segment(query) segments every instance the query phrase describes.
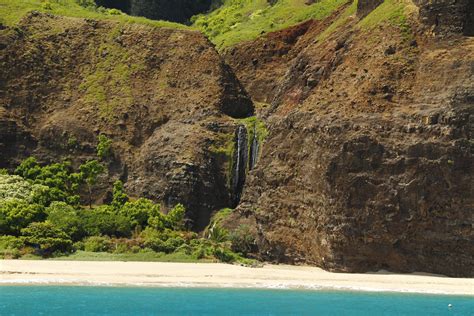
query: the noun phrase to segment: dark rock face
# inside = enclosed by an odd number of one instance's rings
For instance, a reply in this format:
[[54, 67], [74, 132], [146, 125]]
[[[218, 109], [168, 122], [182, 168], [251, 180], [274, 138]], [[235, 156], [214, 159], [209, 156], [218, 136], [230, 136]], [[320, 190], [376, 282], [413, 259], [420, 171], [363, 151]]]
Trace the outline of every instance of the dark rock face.
[[[458, 276], [474, 277], [474, 223], [473, 214], [474, 197], [472, 186], [474, 158], [471, 141], [474, 88], [472, 84], [474, 52], [474, 40], [457, 33], [447, 39], [421, 36], [408, 40], [388, 25], [367, 34], [352, 27], [359, 21], [350, 19], [323, 42], [312, 41], [322, 30], [316, 27], [310, 28], [291, 45], [284, 56], [275, 55], [267, 59], [270, 65], [287, 65], [284, 76], [274, 83], [277, 87], [265, 98], [273, 100], [271, 106], [260, 112], [266, 120], [269, 131], [260, 159], [248, 176], [241, 202], [237, 210], [241, 223], [253, 223], [260, 256], [268, 261], [315, 264], [329, 270], [359, 272], [383, 269], [402, 272], [423, 271]], [[247, 66], [262, 47], [272, 47], [275, 36], [268, 36], [253, 43], [245, 43], [233, 50], [242, 52], [234, 70], [253, 96], [261, 95], [252, 88], [257, 78], [262, 83], [266, 78], [263, 73], [255, 79]], [[265, 69], [265, 59], [259, 59], [258, 69]], [[234, 218], [229, 227], [235, 226], [239, 219]], [[276, 77], [270, 70], [267, 79]]]
[[231, 68], [225, 65], [222, 71], [222, 79], [220, 83], [224, 88], [222, 97], [222, 101], [220, 104], [220, 110], [224, 113], [232, 117], [237, 118], [243, 118], [251, 116], [254, 114], [254, 109], [253, 104], [251, 100], [240, 83], [235, 76]]
[[[245, 192], [241, 209], [254, 215], [258, 224], [260, 252], [264, 258], [281, 262], [309, 262], [330, 270], [359, 272], [382, 269], [406, 272], [427, 271], [455, 276], [473, 276], [472, 255], [474, 250], [472, 228], [472, 174], [470, 169], [474, 161], [465, 138], [449, 141], [430, 141], [433, 130], [456, 127], [443, 124], [433, 126], [417, 125], [415, 130], [404, 129], [399, 125], [379, 119], [372, 121], [362, 117], [356, 121], [365, 123], [355, 124], [344, 120], [330, 122], [323, 119], [318, 122], [308, 113], [295, 114], [272, 127], [272, 140], [267, 143], [264, 155]], [[455, 115], [466, 118], [473, 113], [462, 112]], [[376, 131], [369, 127], [381, 124], [383, 129]], [[432, 131], [422, 131], [428, 127], [435, 127]], [[394, 144], [396, 138], [405, 141]], [[287, 136], [291, 138], [291, 145], [286, 140]], [[289, 135], [287, 126], [292, 126]]]
[[[4, 108], [0, 107], [0, 151], [2, 156], [7, 157], [12, 157], [24, 155], [28, 155], [32, 147], [36, 146], [35, 141], [31, 138], [29, 134], [19, 122], [9, 116], [7, 111]], [[6, 168], [10, 166], [10, 163], [16, 163], [12, 161], [5, 161], [4, 159], [0, 159], [0, 168]]]
[[473, 16], [474, 8], [471, 0], [461, 0], [457, 1], [445, 0], [416, 0], [415, 2], [420, 9], [420, 16], [422, 23], [432, 28], [435, 34], [445, 35], [450, 34], [463, 34], [470, 36], [474, 36], [473, 25]]
[[473, 1], [469, 1], [471, 2], [468, 2], [466, 13], [466, 19], [464, 25], [464, 35], [469, 36], [474, 36], [474, 3]]
[[383, 2], [383, 0], [359, 0], [357, 4], [357, 17], [362, 18], [366, 16]]
[[130, 11], [130, 0], [95, 0], [95, 3], [99, 6], [101, 6], [107, 8], [113, 8], [121, 10], [122, 12], [129, 13]]
[[96, 0], [97, 5], [109, 8], [115, 8], [132, 15], [145, 17], [157, 20], [164, 20], [182, 23], [187, 23], [192, 16], [201, 13], [206, 12], [217, 2], [214, 0], [118, 0]]
[[0, 42], [5, 48], [0, 50], [1, 82], [0, 107], [0, 167], [13, 168], [24, 158], [33, 155], [43, 162], [51, 162], [69, 158], [76, 166], [87, 159], [96, 158], [97, 135], [105, 133], [112, 141], [113, 157], [108, 161], [109, 173], [97, 189], [95, 198], [99, 202], [106, 197], [113, 181], [121, 178], [131, 196], [144, 196], [163, 203], [166, 208], [182, 202], [186, 207], [193, 227], [198, 230], [207, 225], [211, 212], [232, 205], [232, 188], [227, 184], [229, 157], [217, 158], [212, 150], [224, 135], [233, 135], [237, 127], [232, 117], [245, 117], [254, 112], [252, 102], [234, 76], [207, 39], [198, 32], [153, 28], [141, 25], [124, 25], [114, 22], [64, 18], [35, 13], [25, 18], [17, 28], [0, 31]]

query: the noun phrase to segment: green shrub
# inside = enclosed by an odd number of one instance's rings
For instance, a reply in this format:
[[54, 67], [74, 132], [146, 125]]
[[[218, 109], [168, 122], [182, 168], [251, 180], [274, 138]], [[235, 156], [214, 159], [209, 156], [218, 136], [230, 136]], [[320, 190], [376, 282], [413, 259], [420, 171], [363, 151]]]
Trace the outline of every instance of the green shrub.
[[123, 182], [119, 180], [118, 180], [114, 182], [113, 189], [113, 197], [111, 205], [117, 210], [121, 209], [124, 205], [129, 199], [127, 195], [126, 194], [125, 195]]
[[87, 237], [83, 242], [84, 242], [84, 250], [90, 252], [104, 252], [109, 251], [111, 247], [111, 243], [110, 238], [106, 237], [98, 236]]
[[70, 162], [56, 163], [44, 166], [40, 166], [34, 156], [26, 159], [16, 168], [15, 173], [37, 185], [42, 185], [39, 187], [34, 188], [33, 197], [34, 202], [46, 206], [53, 201], [63, 201], [72, 204], [76, 204], [79, 202], [79, 198], [76, 194], [76, 192], [83, 180], [83, 174], [73, 173]]
[[174, 252], [179, 248], [185, 244], [185, 240], [182, 238], [178, 236], [177, 237], [173, 237], [169, 238], [164, 242], [162, 251], [166, 253], [170, 253]]
[[162, 214], [156, 214], [158, 215], [149, 217], [147, 224], [154, 229], [159, 230], [164, 230], [166, 221], [165, 220], [166, 217]]
[[56, 187], [51, 187], [39, 183], [47, 183], [48, 181], [37, 180], [38, 184], [33, 184], [17, 175], [0, 175], [0, 201], [10, 199], [18, 199], [27, 201], [27, 202], [39, 204], [45, 206], [49, 205], [53, 201], [62, 201], [75, 202], [75, 197], [70, 195], [66, 192]]
[[0, 258], [7, 259], [17, 259], [21, 257], [22, 255], [21, 251], [18, 249], [14, 249], [8, 248], [10, 249], [0, 249]]
[[76, 3], [85, 8], [95, 8], [96, 6], [96, 4], [94, 0], [75, 0], [76, 2]]
[[97, 151], [97, 155], [100, 159], [104, 160], [110, 157], [112, 153], [111, 146], [112, 148], [112, 140], [110, 139], [106, 136], [102, 134], [100, 134], [98, 140]]
[[147, 248], [154, 250], [152, 251], [160, 252], [164, 251], [165, 247], [165, 242], [162, 240], [158, 238], [149, 238], [144, 241], [144, 245], [146, 249]]
[[170, 210], [166, 216], [166, 226], [171, 229], [178, 230], [183, 230], [184, 228], [184, 218], [186, 210], [184, 206], [181, 204], [177, 204], [174, 208]]
[[0, 249], [15, 249], [19, 250], [25, 246], [24, 239], [23, 237], [10, 236], [6, 235], [4, 236], [0, 236]]
[[27, 181], [21, 177], [16, 175], [0, 174], [0, 204], [3, 200], [10, 199], [19, 199], [29, 201], [31, 201], [32, 192], [33, 188], [31, 184]]
[[165, 244], [164, 246], [165, 241], [168, 237], [169, 236], [165, 233], [157, 230], [151, 227], [146, 227], [142, 232], [140, 236], [143, 240], [143, 246], [151, 249], [158, 252], [163, 251], [164, 248], [165, 250]]
[[160, 205], [155, 204], [151, 201], [147, 199], [142, 198], [132, 202], [126, 202], [120, 209], [119, 214], [130, 219], [132, 227], [139, 225], [142, 227], [146, 227], [151, 217], [153, 219], [150, 224], [150, 225], [157, 229], [161, 229], [164, 225], [164, 217], [160, 210]]
[[228, 249], [220, 247], [214, 247], [213, 252], [214, 257], [215, 257], [221, 261], [226, 263], [230, 263], [235, 261], [237, 260], [237, 256], [231, 251]]
[[197, 239], [191, 240], [189, 244], [194, 250], [192, 254], [193, 258], [200, 259], [214, 255], [213, 254], [213, 248], [209, 240], [200, 238], [202, 239]]
[[127, 237], [131, 236], [132, 229], [129, 218], [115, 212], [113, 207], [107, 205], [103, 205], [92, 209], [85, 209], [79, 214], [82, 226], [87, 236], [94, 236], [105, 235], [119, 237]]
[[74, 149], [78, 148], [79, 144], [79, 143], [76, 137], [74, 136], [70, 136], [67, 140], [66, 147], [70, 149]]
[[236, 252], [246, 255], [251, 252], [255, 250], [256, 245], [254, 233], [253, 235], [248, 225], [241, 225], [230, 234], [229, 238], [232, 244], [231, 249]]
[[187, 255], [191, 255], [193, 252], [193, 248], [187, 244], [183, 243], [185, 244], [182, 244], [175, 249], [174, 252], [178, 253], [182, 253]]
[[44, 256], [49, 255], [56, 251], [65, 252], [71, 250], [72, 246], [72, 242], [69, 237], [66, 233], [59, 229], [49, 222], [34, 222], [36, 223], [31, 223], [28, 227], [21, 230], [22, 235], [25, 237], [25, 243], [37, 248], [38, 249], [37, 254]]
[[66, 201], [72, 204], [76, 204], [80, 197], [76, 196], [70, 196], [65, 192], [59, 189], [54, 187], [50, 187], [43, 185], [35, 185], [32, 194], [32, 202], [45, 206], [49, 205], [55, 201]]
[[79, 250], [83, 251], [85, 249], [85, 245], [83, 241], [78, 241], [73, 244], [73, 249], [77, 251]]
[[114, 248], [113, 251], [113, 253], [126, 253], [130, 252], [130, 250], [127, 244], [125, 243], [117, 243]]
[[134, 253], [139, 253], [141, 249], [141, 247], [134, 245], [136, 246], [132, 246], [130, 249], [131, 252]]
[[41, 8], [45, 10], [52, 10], [52, 4], [48, 1], [46, 1], [41, 4]]
[[195, 249], [192, 253], [192, 256], [196, 259], [202, 259], [206, 257], [208, 255], [205, 247], [203, 246], [199, 246], [199, 247]]
[[142, 232], [141, 236], [144, 246], [153, 249], [154, 251], [161, 252], [169, 253], [173, 252], [178, 248], [187, 242], [185, 240], [178, 232], [169, 230], [159, 231], [154, 229], [150, 227], [148, 227]]
[[28, 226], [30, 223], [43, 220], [45, 218], [44, 207], [36, 204], [30, 204], [23, 200], [12, 199], [10, 200], [6, 200], [0, 203], [0, 234], [5, 235], [12, 235], [17, 236], [20, 234], [20, 230]]
[[162, 231], [157, 230], [152, 227], [148, 226], [140, 233], [140, 238], [141, 238], [146, 242], [147, 240], [154, 239], [164, 239], [162, 238], [164, 234]]
[[122, 15], [125, 14], [121, 11], [117, 9], [109, 9], [105, 12], [109, 15]]
[[208, 230], [208, 239], [216, 243], [220, 243], [224, 242], [228, 240], [228, 231], [223, 228], [215, 224]]
[[[226, 230], [222, 231], [222, 223], [232, 214], [233, 210], [233, 209], [228, 208], [224, 208], [213, 214], [210, 220], [209, 225], [205, 228], [204, 232], [204, 236], [208, 237], [207, 238], [216, 240], [218, 243], [220, 238], [218, 236], [210, 237], [211, 234], [218, 234], [223, 233], [221, 234], [228, 235]], [[211, 232], [211, 231], [215, 227], [219, 227], [215, 230], [217, 231]], [[225, 236], [224, 240], [227, 240], [227, 236]]]

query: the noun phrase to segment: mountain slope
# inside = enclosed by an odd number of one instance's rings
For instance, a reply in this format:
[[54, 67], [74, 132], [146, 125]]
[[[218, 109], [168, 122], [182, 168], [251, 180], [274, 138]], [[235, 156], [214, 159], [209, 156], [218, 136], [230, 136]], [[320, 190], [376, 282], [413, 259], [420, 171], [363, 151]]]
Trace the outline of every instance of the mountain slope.
[[[472, 116], [474, 109], [474, 45], [471, 1], [379, 0], [340, 1], [324, 0], [319, 2], [292, 0], [268, 1], [227, 0], [221, 8], [195, 20], [221, 51], [220, 56], [209, 39], [196, 31], [126, 23], [128, 18], [89, 11], [73, 14], [101, 14], [96, 19], [70, 18], [35, 12], [29, 14], [17, 25], [0, 29], [0, 167], [13, 168], [22, 159], [33, 154], [43, 162], [71, 159], [75, 165], [94, 156], [98, 135], [103, 134], [112, 139], [113, 156], [107, 161], [109, 174], [96, 190], [96, 202], [108, 200], [110, 183], [120, 177], [131, 196], [145, 196], [169, 206], [183, 202], [197, 231], [208, 225], [211, 214], [220, 208], [237, 206], [233, 212], [226, 209], [218, 220], [230, 230], [243, 232], [245, 251], [267, 261], [314, 264], [333, 271], [371, 271], [382, 269], [405, 272], [420, 271], [474, 277], [474, 222]], [[7, 17], [7, 25], [21, 18], [25, 8]], [[60, 15], [59, 8], [40, 8]], [[30, 5], [34, 0], [18, 2]]]
[[114, 155], [108, 163], [108, 181], [97, 188], [95, 197], [98, 202], [107, 198], [107, 191], [116, 178], [122, 179], [131, 195], [144, 196], [161, 201], [168, 207], [183, 202], [189, 211], [189, 216], [200, 230], [207, 224], [212, 211], [231, 205], [232, 189], [228, 186], [230, 153], [218, 153], [215, 148], [222, 146], [222, 139], [229, 139], [230, 144], [237, 124], [234, 118], [247, 117], [253, 113], [253, 105], [231, 71], [223, 62], [209, 42], [198, 32], [106, 21], [60, 17], [34, 12], [26, 16], [15, 28], [6, 28], [0, 31], [0, 123], [0, 168], [13, 168], [24, 158], [34, 155], [42, 162], [53, 162], [68, 159], [77, 164], [95, 156], [95, 148], [99, 134], [107, 135], [112, 141]]
[[337, 271], [367, 271], [381, 269], [400, 271], [426, 271], [457, 276], [473, 276], [474, 235], [472, 230], [474, 197], [472, 193], [472, 166], [474, 162], [471, 138], [474, 91], [472, 62], [474, 58], [474, 38], [462, 36], [462, 27], [454, 28], [452, 21], [463, 21], [462, 4], [445, 11], [445, 20], [434, 28], [424, 18], [419, 23], [418, 8], [408, 1], [386, 1], [367, 15], [356, 13], [372, 3], [363, 1], [344, 8], [325, 21], [309, 22], [238, 45], [227, 51], [226, 59], [255, 101], [267, 103], [260, 111], [270, 130], [256, 168], [250, 171], [241, 204], [228, 222], [229, 227], [235, 227], [237, 219], [243, 224], [253, 226], [260, 254], [264, 259], [282, 262], [306, 262]]

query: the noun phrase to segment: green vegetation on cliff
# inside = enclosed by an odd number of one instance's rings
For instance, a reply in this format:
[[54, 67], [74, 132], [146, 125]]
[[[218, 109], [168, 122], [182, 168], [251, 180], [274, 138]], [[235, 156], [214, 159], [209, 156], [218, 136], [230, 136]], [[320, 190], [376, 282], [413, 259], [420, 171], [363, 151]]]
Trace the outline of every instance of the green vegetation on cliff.
[[312, 19], [322, 19], [328, 16], [340, 6], [346, 2], [346, 0], [322, 0], [308, 5], [306, 0], [279, 0], [274, 5], [270, 5], [267, 0], [226, 0], [222, 6], [216, 10], [206, 15], [200, 15], [193, 17], [194, 25], [204, 32], [220, 49], [231, 46], [243, 41], [253, 40], [262, 34], [268, 32], [275, 31]]
[[[365, 17], [358, 21], [357, 26], [363, 31], [370, 31], [375, 27], [383, 25], [387, 23], [394, 27], [399, 28], [401, 33], [409, 37], [410, 29], [408, 21], [408, 16], [416, 10], [416, 6], [408, 0], [386, 0]], [[357, 6], [358, 0], [354, 0], [350, 6], [345, 9], [345, 10], [331, 25], [318, 35], [318, 40], [322, 41], [348, 23], [357, 14]]]
[[408, 20], [410, 15], [417, 11], [417, 7], [409, 0], [385, 0], [381, 5], [376, 8], [362, 20], [358, 24], [362, 30], [369, 31], [375, 27], [387, 23], [399, 29], [401, 34], [407, 39], [411, 39], [411, 29]]
[[19, 22], [22, 17], [32, 11], [36, 11], [63, 16], [85, 18], [99, 20], [113, 20], [125, 23], [134, 23], [145, 24], [157, 27], [186, 28], [184, 25], [176, 23], [164, 21], [155, 21], [140, 17], [135, 17], [129, 16], [116, 9], [106, 9], [95, 6], [93, 1], [89, 0], [0, 0], [0, 23], [6, 25], [12, 26]]

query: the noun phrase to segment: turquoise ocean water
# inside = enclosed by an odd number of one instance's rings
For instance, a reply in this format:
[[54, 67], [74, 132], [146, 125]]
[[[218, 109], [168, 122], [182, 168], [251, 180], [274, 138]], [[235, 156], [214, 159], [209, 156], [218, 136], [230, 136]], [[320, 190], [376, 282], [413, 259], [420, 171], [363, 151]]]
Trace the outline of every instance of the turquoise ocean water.
[[[277, 290], [171, 288], [143, 288], [40, 286], [1, 286], [0, 291], [0, 315], [156, 315], [469, 315], [474, 315], [474, 297], [385, 293], [322, 291]], [[450, 309], [447, 304], [453, 304]]]

